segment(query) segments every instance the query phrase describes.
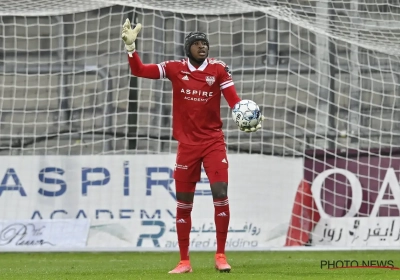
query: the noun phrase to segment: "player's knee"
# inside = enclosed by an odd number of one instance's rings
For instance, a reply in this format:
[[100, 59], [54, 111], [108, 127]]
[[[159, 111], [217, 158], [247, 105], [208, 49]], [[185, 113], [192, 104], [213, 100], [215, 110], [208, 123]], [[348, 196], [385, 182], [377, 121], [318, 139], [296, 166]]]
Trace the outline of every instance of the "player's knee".
[[185, 202], [193, 203], [194, 194], [196, 186], [196, 182], [184, 182], [177, 180], [175, 180], [176, 196], [177, 200]]
[[226, 182], [215, 182], [210, 185], [212, 193], [213, 198], [216, 199], [226, 198], [227, 196], [228, 183]]
[[194, 197], [194, 192], [177, 192], [176, 195], [177, 200], [180, 201], [189, 203], [193, 203]]

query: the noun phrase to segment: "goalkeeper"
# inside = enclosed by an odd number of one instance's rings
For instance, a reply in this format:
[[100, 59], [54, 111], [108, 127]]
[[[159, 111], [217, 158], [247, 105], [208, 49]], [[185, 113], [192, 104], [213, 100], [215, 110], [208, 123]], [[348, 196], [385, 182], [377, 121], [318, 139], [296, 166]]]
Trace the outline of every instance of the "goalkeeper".
[[[216, 230], [216, 237], [217, 245], [215, 257], [215, 266], [217, 270], [229, 272], [231, 268], [227, 261], [225, 254], [225, 246], [230, 218], [229, 205], [227, 193], [228, 183], [228, 164], [226, 148], [220, 115], [220, 107], [221, 91], [231, 108], [240, 100], [236, 92], [229, 69], [224, 62], [208, 57], [209, 51], [209, 42], [205, 34], [200, 32], [193, 32], [186, 36], [184, 46], [187, 58], [179, 61], [167, 61], [157, 64], [143, 64], [136, 50], [135, 41], [141, 29], [140, 23], [133, 30], [128, 18], [122, 27], [122, 37], [128, 54], [128, 58], [132, 74], [136, 76], [151, 79], [160, 79], [167, 78], [172, 82], [173, 90], [173, 136], [178, 142], [177, 154], [174, 175], [177, 201], [176, 218], [176, 224], [178, 243], [180, 251], [180, 262], [170, 273], [183, 273], [192, 272], [189, 256], [189, 239], [191, 228], [191, 214], [196, 184], [200, 179], [202, 162], [210, 183], [215, 211], [214, 218]], [[242, 129], [243, 131], [250, 132], [256, 131], [261, 128], [261, 123], [257, 127]]]

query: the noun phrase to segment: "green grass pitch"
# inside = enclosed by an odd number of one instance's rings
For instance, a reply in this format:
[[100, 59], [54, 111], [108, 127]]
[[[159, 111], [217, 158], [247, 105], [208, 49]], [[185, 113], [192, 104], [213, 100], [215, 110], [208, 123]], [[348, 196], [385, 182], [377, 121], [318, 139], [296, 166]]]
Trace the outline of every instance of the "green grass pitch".
[[170, 275], [166, 273], [178, 263], [178, 253], [140, 253], [136, 252], [106, 253], [0, 253], [0, 278], [5, 280], [20, 279], [26, 280], [33, 279], [53, 279], [57, 280], [90, 279], [96, 280], [109, 279], [117, 280], [132, 279], [138, 280], [145, 279], [208, 279], [242, 279], [246, 280], [261, 279], [385, 279], [400, 279], [400, 270], [362, 268], [329, 270], [320, 268], [321, 260], [355, 260], [359, 261], [382, 260], [392, 260], [395, 267], [400, 266], [400, 251], [370, 251], [298, 252], [280, 251], [282, 252], [227, 252], [228, 259], [232, 267], [231, 273], [222, 273], [216, 272], [213, 266], [213, 252], [191, 252], [191, 258], [193, 273], [182, 275]]

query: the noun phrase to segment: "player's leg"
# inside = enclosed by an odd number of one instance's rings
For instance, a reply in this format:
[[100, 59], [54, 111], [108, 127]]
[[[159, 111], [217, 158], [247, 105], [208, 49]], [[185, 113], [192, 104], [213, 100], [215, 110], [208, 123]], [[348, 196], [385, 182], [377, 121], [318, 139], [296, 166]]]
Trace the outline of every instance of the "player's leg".
[[176, 194], [177, 199], [176, 216], [176, 229], [180, 254], [180, 261], [176, 267], [168, 273], [185, 273], [192, 272], [192, 268], [190, 263], [189, 252], [190, 236], [191, 226], [192, 228], [191, 214], [193, 203], [194, 194], [196, 183], [194, 182], [184, 182], [175, 180]]
[[215, 143], [206, 150], [203, 160], [203, 164], [210, 183], [214, 205], [214, 218], [216, 229], [217, 248], [215, 258], [215, 266], [220, 271], [229, 272], [231, 268], [226, 259], [225, 252], [225, 248], [230, 218], [229, 204], [227, 190], [228, 192], [228, 164], [226, 152], [225, 143], [223, 141]]
[[183, 273], [192, 272], [189, 255], [190, 234], [191, 228], [191, 214], [193, 203], [196, 182], [200, 180], [201, 168], [201, 160], [199, 152], [191, 146], [183, 145], [179, 144], [174, 174], [177, 201], [176, 216], [176, 227], [178, 242], [180, 253], [180, 261], [175, 269], [174, 269], [168, 273]]
[[[225, 247], [226, 243], [229, 224], [230, 217], [229, 204], [227, 193], [228, 183], [223, 181], [221, 182], [215, 182], [210, 184], [213, 197], [215, 211], [214, 218], [215, 223], [216, 227], [216, 232], [217, 248], [215, 258], [215, 265], [216, 269], [222, 272], [230, 272], [231, 268], [227, 261], [225, 253]], [[224, 170], [219, 170], [219, 173], [226, 173], [226, 177], [228, 177], [228, 172]]]
[[179, 247], [180, 251], [180, 261], [189, 260], [189, 253], [190, 233], [192, 225], [191, 214], [193, 206], [193, 199], [196, 182], [187, 182], [175, 181], [177, 201], [176, 216], [176, 226], [178, 242]]

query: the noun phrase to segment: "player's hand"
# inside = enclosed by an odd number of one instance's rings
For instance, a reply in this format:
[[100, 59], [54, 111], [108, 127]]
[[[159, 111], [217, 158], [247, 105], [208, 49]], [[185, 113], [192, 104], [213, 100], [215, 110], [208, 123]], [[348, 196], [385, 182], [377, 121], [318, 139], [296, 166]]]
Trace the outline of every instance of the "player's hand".
[[260, 121], [256, 127], [245, 128], [243, 127], [239, 127], [240, 130], [248, 133], [255, 132], [259, 130], [262, 126], [262, 122], [265, 118], [262, 114]]
[[121, 36], [123, 41], [124, 41], [126, 50], [129, 52], [133, 52], [136, 48], [135, 43], [136, 38], [142, 27], [142, 26], [139, 22], [133, 30], [132, 28], [129, 19], [126, 19], [126, 20], [122, 28], [122, 32]]

